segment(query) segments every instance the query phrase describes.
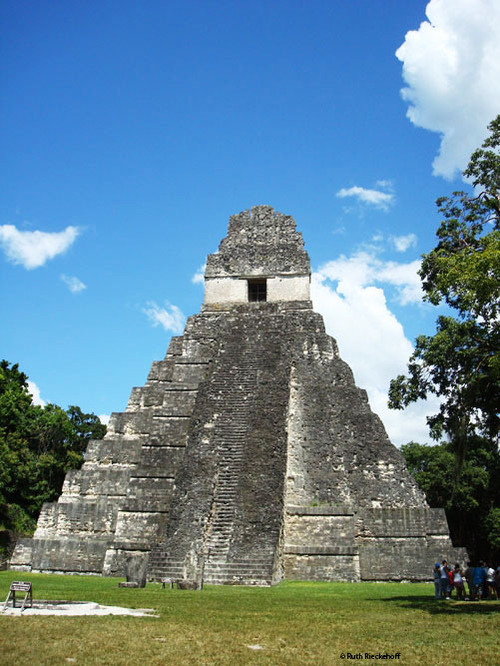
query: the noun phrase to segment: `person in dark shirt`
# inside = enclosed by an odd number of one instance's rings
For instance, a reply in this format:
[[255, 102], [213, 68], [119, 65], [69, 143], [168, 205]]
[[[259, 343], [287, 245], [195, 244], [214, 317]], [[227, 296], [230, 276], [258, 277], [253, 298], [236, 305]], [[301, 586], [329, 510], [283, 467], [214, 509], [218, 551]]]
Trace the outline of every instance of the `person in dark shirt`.
[[473, 569], [472, 578], [473, 582], [474, 594], [474, 598], [477, 600], [481, 600], [483, 597], [483, 586], [485, 579], [485, 574], [483, 566], [474, 566]]
[[443, 560], [440, 569], [440, 599], [449, 599], [450, 597], [451, 587], [449, 581], [449, 568], [446, 560]]

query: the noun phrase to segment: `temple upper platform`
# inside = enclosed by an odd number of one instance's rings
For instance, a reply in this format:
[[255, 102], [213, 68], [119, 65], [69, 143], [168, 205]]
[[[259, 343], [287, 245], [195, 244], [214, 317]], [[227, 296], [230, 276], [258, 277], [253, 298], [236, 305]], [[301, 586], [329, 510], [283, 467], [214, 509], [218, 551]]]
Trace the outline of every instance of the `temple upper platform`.
[[295, 220], [290, 216], [281, 214], [269, 206], [257, 206], [230, 217], [228, 235], [221, 241], [218, 252], [208, 256], [206, 265], [204, 306], [239, 304], [255, 302], [280, 302], [293, 301], [310, 302], [310, 279], [311, 273], [309, 257], [305, 250], [301, 233], [296, 231]]

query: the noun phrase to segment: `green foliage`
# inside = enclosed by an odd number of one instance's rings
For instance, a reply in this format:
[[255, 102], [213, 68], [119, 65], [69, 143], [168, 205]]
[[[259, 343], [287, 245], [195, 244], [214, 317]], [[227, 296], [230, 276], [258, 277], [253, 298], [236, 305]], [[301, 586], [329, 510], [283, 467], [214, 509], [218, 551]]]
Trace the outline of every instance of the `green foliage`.
[[439, 315], [434, 336], [418, 336], [406, 375], [400, 375], [390, 383], [389, 407], [402, 409], [416, 400], [435, 394], [441, 399], [439, 412], [428, 419], [431, 436], [437, 440], [447, 436], [448, 442], [431, 448], [411, 443], [402, 448], [408, 465], [431, 505], [445, 507], [452, 536], [457, 545], [465, 545], [474, 557], [500, 557], [500, 495], [498, 482], [500, 471], [498, 442], [500, 418], [500, 115], [489, 126], [490, 134], [481, 148], [475, 151], [464, 174], [475, 188], [474, 194], [455, 192], [451, 196], [438, 199], [437, 206], [442, 220], [437, 232], [438, 243], [432, 251], [423, 256], [420, 272], [425, 300], [437, 306], [444, 303], [455, 315]]
[[456, 455], [450, 442], [434, 446], [428, 446], [411, 442], [401, 448], [409, 470], [425, 493], [430, 507], [445, 507], [453, 542], [457, 545], [466, 546], [472, 558], [496, 561], [500, 558], [500, 508], [500, 487], [498, 480], [500, 473], [500, 455], [496, 443], [486, 438], [476, 437], [470, 439], [465, 458], [458, 473], [456, 469]]
[[42, 408], [32, 404], [32, 397], [28, 391], [27, 376], [20, 371], [17, 364], [11, 365], [5, 359], [0, 364], [0, 522], [3, 527], [24, 534], [32, 532], [43, 502], [56, 500], [61, 491], [67, 469], [80, 467], [89, 438], [102, 438], [107, 429], [94, 414], [84, 414], [79, 407], [71, 406], [65, 411], [57, 405], [49, 404]]
[[[500, 552], [500, 508], [497, 507], [490, 509], [484, 521], [484, 524], [488, 539], [493, 548], [498, 552]], [[493, 561], [498, 561], [498, 556], [497, 558]]]
[[474, 196], [461, 191], [437, 200], [437, 207], [443, 218], [437, 232], [438, 244], [431, 252], [423, 256], [420, 273], [426, 300], [435, 305], [444, 304], [455, 310], [455, 316], [439, 316], [435, 336], [419, 336], [408, 366], [408, 376], [401, 375], [391, 382], [389, 407], [400, 409], [432, 392], [441, 398], [440, 411], [428, 420], [432, 435], [436, 440], [445, 435], [450, 439], [459, 469], [471, 440], [476, 437], [484, 437], [498, 443], [500, 420], [498, 410], [500, 400], [500, 115], [489, 125], [490, 135], [481, 148], [474, 152], [464, 175], [470, 178], [476, 190]]

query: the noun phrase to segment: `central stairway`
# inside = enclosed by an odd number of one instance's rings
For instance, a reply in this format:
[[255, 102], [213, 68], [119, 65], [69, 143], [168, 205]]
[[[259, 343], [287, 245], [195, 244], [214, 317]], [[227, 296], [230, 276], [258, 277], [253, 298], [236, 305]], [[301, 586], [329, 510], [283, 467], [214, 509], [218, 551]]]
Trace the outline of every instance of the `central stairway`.
[[[280, 392], [276, 386], [288, 386], [288, 368], [281, 363], [281, 317], [267, 316], [265, 326], [260, 318], [248, 313], [245, 317], [244, 326], [232, 324], [230, 316], [209, 378], [200, 390], [210, 407], [210, 412], [200, 414], [198, 430], [191, 435], [186, 454], [186, 473], [180, 476], [176, 492], [179, 499], [173, 506], [180, 507], [168, 528], [165, 541], [152, 550], [150, 572], [152, 577], [189, 578], [196, 577], [212, 584], [270, 585], [275, 577], [274, 566], [282, 526], [283, 474], [286, 467], [286, 437], [284, 428], [288, 401], [288, 392]], [[190, 442], [199, 455], [190, 457]], [[203, 396], [199, 408], [203, 413]], [[198, 500], [194, 511], [194, 496]]]
[[251, 348], [241, 355], [241, 349], [227, 349], [226, 358], [230, 353], [232, 362], [225, 372], [220, 373], [212, 385], [222, 398], [223, 409], [217, 421], [214, 437], [218, 462], [218, 469], [212, 509], [205, 536], [204, 549], [204, 569], [203, 578], [205, 582], [217, 584], [253, 584], [262, 585], [271, 584], [272, 576], [272, 562], [269, 558], [232, 560], [229, 555], [238, 503], [238, 493], [244, 468], [244, 456], [249, 428], [250, 396], [257, 386], [259, 364], [261, 360]]

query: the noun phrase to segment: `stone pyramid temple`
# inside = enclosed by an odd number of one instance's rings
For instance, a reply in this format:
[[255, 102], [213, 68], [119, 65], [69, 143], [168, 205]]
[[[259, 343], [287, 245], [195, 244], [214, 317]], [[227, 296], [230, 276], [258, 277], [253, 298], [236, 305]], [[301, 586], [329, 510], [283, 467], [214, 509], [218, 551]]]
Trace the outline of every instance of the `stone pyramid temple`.
[[190, 317], [182, 336], [172, 338], [165, 359], [153, 363], [145, 386], [133, 389], [126, 411], [112, 415], [105, 439], [89, 443], [82, 469], [68, 472], [59, 502], [44, 505], [34, 538], [20, 540], [10, 566], [22, 570], [123, 575], [125, 562], [132, 554], [149, 558], [149, 578], [193, 579], [218, 584], [271, 584], [284, 579], [331, 581], [428, 579], [433, 561], [456, 558], [443, 509], [429, 509], [424, 496], [406, 469], [402, 455], [390, 442], [380, 419], [370, 410], [365, 391], [356, 387], [350, 368], [340, 359], [335, 340], [325, 333], [322, 317], [314, 312], [310, 298], [310, 263], [293, 218], [260, 206], [231, 217], [228, 232], [217, 252], [208, 256], [205, 277], [205, 295], [200, 314]]

